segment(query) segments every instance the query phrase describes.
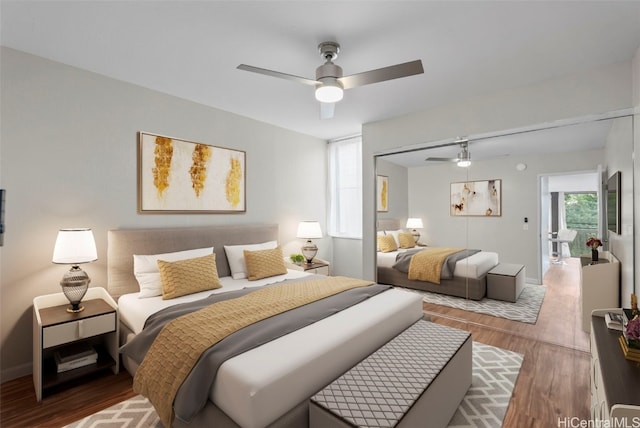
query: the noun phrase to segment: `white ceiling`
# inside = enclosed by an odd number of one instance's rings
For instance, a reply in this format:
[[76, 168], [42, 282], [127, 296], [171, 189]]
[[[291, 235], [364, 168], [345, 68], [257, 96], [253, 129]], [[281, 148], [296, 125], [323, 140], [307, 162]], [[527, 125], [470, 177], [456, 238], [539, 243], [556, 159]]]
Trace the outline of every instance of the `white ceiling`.
[[[487, 137], [475, 139], [471, 138], [468, 143], [468, 150], [472, 161], [512, 157], [517, 160], [521, 156], [540, 154], [551, 155], [555, 153], [572, 152], [602, 149], [605, 145], [613, 119], [606, 120], [592, 121], [537, 130]], [[442, 162], [426, 161], [427, 157], [455, 158], [461, 150], [459, 144], [435, 148], [428, 148], [428, 142], [425, 149], [408, 151], [395, 154], [385, 155], [384, 160], [407, 167], [418, 167], [441, 163]]]
[[[359, 133], [362, 124], [427, 109], [456, 100], [519, 86], [607, 64], [630, 60], [640, 44], [640, 1], [295, 1], [18, 1], [2, 0], [0, 8], [2, 45], [310, 135], [328, 139]], [[316, 46], [324, 40], [335, 40], [343, 46], [337, 61], [347, 75], [421, 58], [425, 74], [347, 90], [332, 120], [319, 120], [319, 107], [309, 86], [235, 69], [240, 62], [310, 78], [322, 62]]]

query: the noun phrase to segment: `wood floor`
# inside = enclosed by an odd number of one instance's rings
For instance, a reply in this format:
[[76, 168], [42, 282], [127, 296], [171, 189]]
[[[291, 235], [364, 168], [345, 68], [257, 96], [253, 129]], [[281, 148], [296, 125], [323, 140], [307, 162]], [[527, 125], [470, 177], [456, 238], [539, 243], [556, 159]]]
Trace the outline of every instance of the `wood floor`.
[[470, 331], [475, 341], [521, 353], [524, 359], [504, 422], [503, 427], [557, 427], [559, 419], [576, 417], [583, 421], [589, 419], [590, 384], [590, 364], [589, 335], [582, 331], [579, 309], [579, 258], [565, 259], [567, 265], [556, 265], [552, 264], [543, 281], [547, 290], [536, 325], [532, 325], [425, 303], [425, 312], [431, 315], [433, 321]]
[[[581, 330], [578, 299], [579, 259], [566, 259], [567, 265], [553, 265], [545, 277], [547, 293], [536, 324], [530, 325], [425, 303], [425, 310], [436, 322], [470, 331], [475, 341], [511, 350], [524, 355], [523, 363], [504, 422], [503, 427], [557, 427], [559, 419], [575, 417], [585, 421], [589, 416], [589, 336]], [[107, 374], [103, 376], [63, 390], [37, 403], [31, 377], [25, 377], [1, 384], [0, 393], [0, 427], [61, 427], [133, 396], [131, 377], [124, 371], [116, 376]]]

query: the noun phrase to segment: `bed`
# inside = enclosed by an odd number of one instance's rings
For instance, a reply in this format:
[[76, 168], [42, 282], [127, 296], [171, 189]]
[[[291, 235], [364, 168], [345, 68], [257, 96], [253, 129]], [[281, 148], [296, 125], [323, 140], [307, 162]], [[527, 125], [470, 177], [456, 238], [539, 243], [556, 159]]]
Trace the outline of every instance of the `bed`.
[[[212, 385], [197, 399], [204, 404], [187, 418], [177, 413], [172, 426], [267, 427], [303, 427], [308, 425], [308, 398], [422, 317], [422, 302], [419, 295], [391, 288], [352, 306], [228, 359], [220, 365]], [[278, 240], [278, 225], [230, 225], [182, 228], [113, 230], [108, 232], [108, 291], [118, 300], [121, 323], [121, 344], [130, 344], [141, 332], [147, 318], [158, 310], [174, 304], [197, 300], [204, 296], [252, 287], [258, 289], [269, 287], [269, 281], [304, 281], [313, 279], [303, 272], [290, 270], [274, 278], [255, 281], [234, 278], [223, 246], [261, 243]], [[222, 288], [164, 300], [160, 297], [138, 298], [140, 287], [133, 272], [133, 255], [160, 254], [212, 246]], [[123, 355], [123, 365], [134, 376], [139, 367], [133, 359]]]
[[[486, 296], [487, 273], [498, 264], [498, 253], [486, 251], [474, 252], [470, 255], [455, 262], [451, 277], [447, 279], [441, 279], [439, 283], [420, 280], [409, 279], [407, 273], [394, 268], [399, 255], [409, 251], [414, 251], [418, 249], [406, 249], [400, 248], [394, 251], [377, 251], [377, 282], [380, 283], [466, 298], [474, 300], [481, 300]], [[393, 219], [386, 219], [378, 221], [378, 235], [392, 235], [399, 247], [398, 235], [403, 232], [400, 228], [400, 221]]]

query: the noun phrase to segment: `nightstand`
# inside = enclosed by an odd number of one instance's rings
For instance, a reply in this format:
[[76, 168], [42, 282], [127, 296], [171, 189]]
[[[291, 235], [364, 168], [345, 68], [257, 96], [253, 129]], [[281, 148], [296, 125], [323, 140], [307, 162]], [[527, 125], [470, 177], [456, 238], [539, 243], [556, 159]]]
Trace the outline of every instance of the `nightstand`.
[[[101, 371], [110, 369], [116, 375], [119, 370], [119, 355], [118, 350], [119, 322], [117, 304], [104, 288], [94, 287], [88, 289], [81, 303], [86, 308], [78, 313], [69, 313], [65, 310], [70, 304], [62, 292], [40, 296], [33, 299], [33, 378], [37, 401], [41, 401], [46, 393], [67, 382]], [[98, 362], [58, 373], [53, 353], [78, 342], [85, 342], [93, 347], [98, 353]]]
[[285, 261], [286, 267], [293, 270], [303, 271], [312, 274], [324, 275], [329, 276], [329, 270], [330, 264], [322, 259], [314, 258], [311, 264], [303, 263], [299, 265], [292, 263], [289, 261]]

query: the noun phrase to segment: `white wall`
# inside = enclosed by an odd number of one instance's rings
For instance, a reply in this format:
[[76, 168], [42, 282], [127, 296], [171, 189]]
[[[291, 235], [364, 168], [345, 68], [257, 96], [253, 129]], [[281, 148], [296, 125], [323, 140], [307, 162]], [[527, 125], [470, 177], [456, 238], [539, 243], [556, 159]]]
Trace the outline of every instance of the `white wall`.
[[374, 201], [373, 197], [374, 175], [374, 154], [395, 148], [426, 142], [443, 140], [461, 135], [472, 135], [505, 130], [624, 109], [632, 106], [631, 62], [625, 62], [611, 65], [562, 78], [544, 81], [537, 84], [461, 101], [453, 104], [388, 120], [365, 124], [363, 128], [363, 268], [363, 277], [371, 279], [375, 278]]
[[362, 239], [332, 237], [332, 250], [334, 255], [331, 266], [331, 274], [335, 275], [353, 277], [361, 277], [362, 256]]
[[[326, 207], [326, 142], [263, 123], [2, 47], [1, 75], [2, 107], [0, 186], [6, 190], [6, 231], [0, 252], [1, 372], [3, 380], [30, 372], [31, 357], [31, 304], [34, 296], [61, 291], [58, 282], [67, 268], [50, 263], [57, 230], [62, 227], [92, 227], [96, 239], [99, 261], [85, 265], [94, 286], [106, 286], [106, 231], [115, 228], [179, 226], [211, 224], [278, 223], [285, 254], [296, 252], [303, 243], [295, 237], [298, 220], [319, 220], [324, 231]], [[142, 215], [137, 213], [136, 164], [138, 130], [246, 151], [247, 210], [244, 214]], [[319, 257], [331, 260], [331, 239], [318, 240]]]
[[630, 154], [633, 149], [633, 120], [626, 118], [615, 119], [608, 135], [605, 156], [606, 160], [607, 178], [617, 171], [621, 171], [621, 187], [620, 191], [621, 203], [620, 215], [621, 221], [621, 234], [608, 231], [609, 250], [620, 260], [621, 272], [621, 298], [622, 306], [630, 307], [631, 294], [634, 290], [634, 250], [633, 246], [634, 224], [633, 214], [634, 208], [633, 175], [633, 160]]
[[[539, 256], [538, 251], [539, 222], [538, 201], [538, 175], [572, 171], [595, 171], [603, 158], [603, 150], [561, 153], [550, 156], [533, 155], [512, 157], [501, 159], [474, 161], [470, 168], [460, 168], [450, 163], [409, 169], [409, 211], [423, 217], [425, 229], [422, 240], [431, 245], [461, 247], [497, 252], [501, 262], [524, 264], [528, 282], [541, 283], [538, 265]], [[450, 182], [485, 180], [502, 179], [502, 215], [498, 217], [450, 217]], [[527, 164], [526, 170], [518, 171], [515, 166], [519, 163]], [[524, 217], [528, 219], [528, 229], [524, 230]]]
[[635, 289], [636, 295], [640, 295], [640, 227], [636, 223], [640, 218], [640, 159], [637, 158], [640, 156], [640, 46], [639, 46], [633, 59], [632, 66], [632, 80], [633, 84], [632, 89], [633, 106], [635, 107], [634, 122], [633, 128], [634, 136], [634, 157], [633, 161], [634, 181], [634, 200], [635, 202], [633, 210], [634, 226], [634, 258], [635, 262], [634, 275]]
[[378, 159], [376, 165], [376, 175], [383, 175], [388, 177], [388, 212], [377, 212], [377, 219], [398, 219], [402, 221], [402, 228], [406, 224], [406, 220], [409, 216], [408, 207], [408, 173], [407, 168], [391, 163], [382, 159]]

